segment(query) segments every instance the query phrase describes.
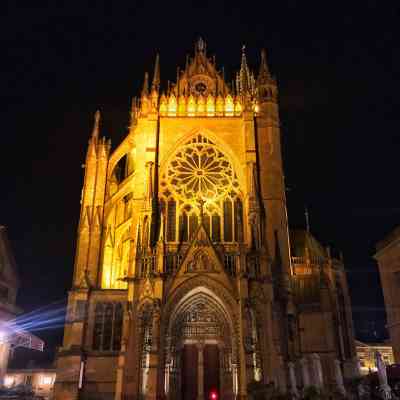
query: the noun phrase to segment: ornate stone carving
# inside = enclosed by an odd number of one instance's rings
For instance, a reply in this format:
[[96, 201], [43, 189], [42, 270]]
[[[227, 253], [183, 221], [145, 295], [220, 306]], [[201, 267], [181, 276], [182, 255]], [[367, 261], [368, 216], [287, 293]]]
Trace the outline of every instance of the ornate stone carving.
[[214, 263], [208, 255], [204, 252], [196, 252], [193, 257], [187, 264], [186, 271], [187, 273], [210, 272], [216, 272], [216, 269]]
[[166, 198], [172, 192], [175, 198], [180, 200], [181, 205], [185, 208], [197, 207], [197, 202], [200, 197], [205, 201], [205, 210], [211, 211], [217, 207], [218, 209], [219, 200], [231, 193], [236, 194], [239, 188], [239, 183], [235, 172], [231, 163], [225, 155], [217, 148], [213, 142], [199, 134], [177, 150], [172, 160], [170, 161], [162, 178], [162, 187], [166, 187]]

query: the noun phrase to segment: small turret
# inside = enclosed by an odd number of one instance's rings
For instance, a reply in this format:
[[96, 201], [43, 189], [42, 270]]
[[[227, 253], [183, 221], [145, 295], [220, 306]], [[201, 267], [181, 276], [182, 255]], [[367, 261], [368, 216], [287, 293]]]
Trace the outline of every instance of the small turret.
[[195, 53], [199, 53], [197, 52], [204, 53], [205, 55], [206, 51], [206, 44], [204, 40], [200, 37], [199, 38], [195, 46]]
[[157, 53], [155, 62], [153, 79], [152, 84], [152, 91], [157, 91], [158, 93], [160, 86], [160, 73], [159, 58], [159, 54]]
[[99, 110], [97, 110], [94, 116], [94, 122], [91, 136], [89, 140], [89, 143], [87, 153], [87, 160], [90, 158], [96, 159], [97, 153], [97, 144], [99, 136], [99, 128], [101, 115]]
[[146, 72], [145, 71], [144, 80], [141, 96], [143, 97], [147, 97], [149, 94], [149, 74]]
[[147, 72], [146, 72], [144, 76], [144, 82], [141, 95], [141, 113], [144, 115], [148, 113], [149, 109], [149, 76]]
[[271, 78], [267, 62], [265, 49], [261, 49], [261, 59], [258, 77], [257, 81], [258, 85], [267, 83], [270, 79]]
[[258, 99], [262, 102], [266, 100], [276, 100], [277, 91], [275, 79], [271, 76], [268, 65], [266, 53], [265, 49], [262, 49], [261, 54], [261, 58], [258, 76], [256, 81], [257, 89]]
[[94, 124], [92, 134], [92, 138], [98, 138], [99, 134], [99, 126], [101, 115], [99, 110], [98, 109], [95, 113], [94, 118]]

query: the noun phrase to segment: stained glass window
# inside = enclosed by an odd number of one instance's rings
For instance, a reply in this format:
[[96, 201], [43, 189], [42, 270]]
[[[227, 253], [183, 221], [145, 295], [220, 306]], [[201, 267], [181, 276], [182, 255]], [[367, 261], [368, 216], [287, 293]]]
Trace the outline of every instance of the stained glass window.
[[122, 334], [123, 314], [123, 307], [121, 303], [102, 303], [100, 302], [96, 304], [95, 312], [92, 349], [100, 351], [120, 351]]
[[168, 203], [168, 208], [167, 229], [167, 241], [174, 242], [176, 239], [176, 202], [173, 200], [169, 200]]
[[188, 241], [188, 218], [186, 213], [183, 214], [179, 216], [179, 237], [180, 242], [184, 242]]
[[220, 216], [218, 215], [213, 215], [212, 218], [212, 241], [215, 242], [220, 242], [221, 240], [220, 218]]
[[178, 149], [170, 163], [168, 164], [166, 172], [163, 177], [165, 185], [174, 193], [175, 197], [184, 203], [193, 205], [198, 203], [200, 198], [207, 203], [213, 203], [224, 197], [229, 192], [233, 190], [237, 190], [239, 185], [231, 163], [221, 151], [209, 139], [199, 135]]
[[230, 199], [226, 199], [224, 202], [224, 241], [226, 242], [230, 242], [233, 240], [232, 233], [232, 203]]
[[197, 215], [193, 214], [189, 216], [189, 238], [192, 238], [197, 229], [198, 225], [198, 219]]
[[235, 240], [238, 242], [243, 242], [243, 208], [241, 200], [238, 197], [235, 201], [235, 207], [234, 211], [235, 215], [234, 217], [235, 225]]

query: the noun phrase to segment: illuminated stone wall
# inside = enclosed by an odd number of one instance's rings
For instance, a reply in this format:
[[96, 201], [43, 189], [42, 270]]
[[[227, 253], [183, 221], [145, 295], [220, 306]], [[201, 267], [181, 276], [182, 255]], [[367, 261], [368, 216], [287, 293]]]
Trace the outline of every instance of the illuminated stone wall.
[[[249, 382], [276, 383], [284, 390], [288, 389], [287, 374], [288, 360], [298, 361], [304, 356], [300, 342], [299, 326], [302, 315], [292, 288], [294, 273], [290, 252], [277, 98], [277, 85], [268, 68], [264, 51], [257, 75], [250, 70], [243, 48], [240, 68], [231, 85], [226, 82], [223, 70], [219, 70], [214, 59], [207, 56], [205, 42], [198, 40], [193, 58], [188, 58], [184, 70], [177, 69], [177, 80], [161, 89], [159, 60], [157, 56], [151, 86], [146, 73], [140, 99], [133, 99], [130, 124], [126, 137], [112, 150], [108, 141], [100, 137], [100, 113], [96, 114], [94, 126], [87, 153], [78, 232], [73, 286], [70, 292], [63, 345], [58, 355], [58, 371], [55, 389], [57, 399], [73, 399], [84, 396], [102, 399], [182, 399], [182, 356], [186, 345], [197, 351], [196, 385], [199, 398], [210, 395], [204, 392], [204, 355], [212, 349], [218, 349], [219, 394], [222, 399], [247, 398]], [[332, 327], [340, 309], [328, 301], [335, 290], [333, 286], [328, 288], [312, 323], [318, 332], [332, 331], [329, 338], [341, 333]], [[339, 342], [331, 339], [312, 351], [324, 354], [322, 361], [327, 380], [332, 379], [330, 365], [342, 355]], [[303, 345], [312, 340], [307, 325], [302, 334]], [[351, 350], [345, 357], [353, 357], [354, 345]]]

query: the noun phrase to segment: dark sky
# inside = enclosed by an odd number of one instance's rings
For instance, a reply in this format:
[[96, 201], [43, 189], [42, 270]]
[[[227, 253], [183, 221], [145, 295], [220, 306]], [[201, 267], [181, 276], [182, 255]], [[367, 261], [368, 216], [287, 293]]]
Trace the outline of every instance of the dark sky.
[[[304, 226], [303, 206], [308, 205], [312, 231], [320, 241], [344, 252], [351, 290], [357, 334], [360, 338], [373, 340], [375, 329], [379, 339], [384, 335], [383, 302], [376, 265], [372, 258], [375, 243], [400, 222], [400, 191], [397, 178], [400, 135], [399, 124], [399, 6], [390, 1], [247, 1], [235, 2], [145, 1], [116, 2], [106, 1], [72, 1], [26, 2], [13, 0], [2, 2], [0, 26], [1, 53], [0, 72], [1, 82], [0, 223], [8, 226], [22, 280], [18, 302], [26, 311], [64, 299], [71, 284], [74, 252], [85, 152], [95, 110], [100, 107], [103, 117], [102, 131], [116, 146], [126, 133], [131, 98], [139, 93], [145, 71], [151, 71], [156, 51], [160, 51], [162, 80], [174, 79], [177, 65], [184, 66], [186, 52], [192, 52], [194, 42], [200, 34], [207, 42], [209, 54], [216, 54], [218, 64], [230, 72], [239, 68], [242, 44], [246, 44], [249, 65], [258, 67], [259, 48], [266, 47], [270, 66], [279, 81], [282, 129], [289, 208], [289, 219], [292, 226]], [[60, 329], [42, 333], [51, 351], [61, 338]]]

